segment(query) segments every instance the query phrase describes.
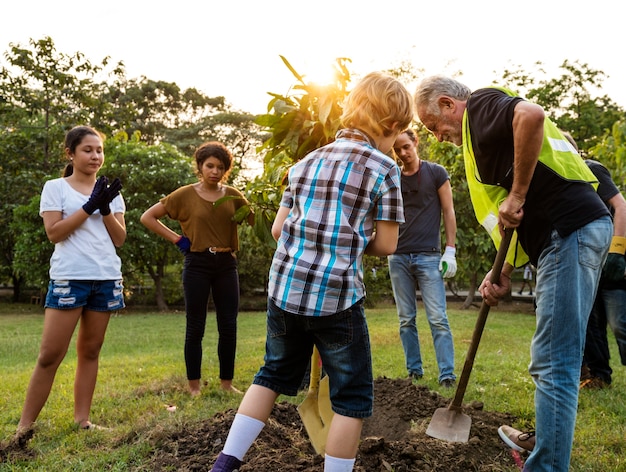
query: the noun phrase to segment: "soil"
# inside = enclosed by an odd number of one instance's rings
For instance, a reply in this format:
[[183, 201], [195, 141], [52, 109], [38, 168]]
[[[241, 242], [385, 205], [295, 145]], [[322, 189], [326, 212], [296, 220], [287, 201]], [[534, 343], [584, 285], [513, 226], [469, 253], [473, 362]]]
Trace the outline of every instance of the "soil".
[[[463, 404], [463, 412], [472, 418], [469, 442], [450, 442], [430, 437], [425, 432], [436, 409], [448, 407], [452, 400], [407, 379], [377, 378], [375, 382], [374, 415], [365, 421], [354, 472], [379, 472], [440, 471], [444, 472], [495, 471], [514, 471], [519, 460], [497, 435], [497, 428], [503, 424], [511, 424], [515, 419], [511, 414], [485, 411], [481, 402]], [[315, 472], [323, 471], [323, 458], [314, 452], [300, 418], [296, 405], [286, 402], [276, 403], [268, 423], [246, 455], [239, 472], [263, 471], [274, 472], [286, 471]], [[197, 425], [189, 425], [174, 434], [156, 440], [155, 451], [145, 470], [158, 471], [208, 471], [222, 448], [236, 410], [227, 410]], [[450, 398], [455, 393], [451, 389]]]
[[[392, 379], [381, 377], [375, 380], [374, 388], [375, 396], [373, 416], [365, 420], [354, 472], [468, 472], [472, 471], [499, 472], [516, 470], [521, 463], [522, 458], [506, 446], [498, 436], [497, 430], [500, 425], [513, 423], [516, 419], [512, 414], [484, 411], [482, 402], [463, 403], [463, 413], [471, 418], [470, 436], [468, 442], [450, 442], [433, 438], [425, 433], [436, 409], [449, 407], [455, 389], [444, 396], [408, 379]], [[318, 472], [323, 470], [323, 457], [315, 453], [297, 410], [297, 404], [281, 402], [276, 404], [267, 424], [246, 455], [239, 472]], [[135, 471], [168, 472], [208, 471], [222, 448], [235, 414], [235, 409], [218, 413], [211, 418], [196, 424], [189, 424], [174, 432], [163, 432], [160, 436], [152, 437], [153, 455]], [[29, 431], [0, 449], [0, 459], [9, 452], [27, 457], [30, 451], [25, 445], [33, 434]], [[517, 312], [533, 313], [532, 303], [513, 303], [502, 306]]]

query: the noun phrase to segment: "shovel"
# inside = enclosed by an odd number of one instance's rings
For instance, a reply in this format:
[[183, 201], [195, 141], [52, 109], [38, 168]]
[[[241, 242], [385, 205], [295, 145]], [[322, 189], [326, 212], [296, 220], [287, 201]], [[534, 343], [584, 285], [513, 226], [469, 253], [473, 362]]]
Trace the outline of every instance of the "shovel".
[[[476, 353], [489, 311], [490, 307], [483, 299], [464, 366], [453, 401], [447, 408], [440, 408], [436, 410], [425, 433], [432, 437], [452, 442], [468, 442], [471, 424], [471, 418], [467, 415], [462, 413], [462, 402], [473, 365]], [[489, 280], [493, 283], [498, 282], [514, 229], [506, 228], [499, 247]]]
[[320, 357], [318, 349], [314, 346], [313, 352], [311, 360], [309, 388], [306, 397], [301, 404], [297, 408], [310, 440], [317, 454], [323, 455], [325, 451], [325, 446], [329, 428], [334, 414], [332, 410], [330, 401], [328, 376], [325, 376], [320, 382]]

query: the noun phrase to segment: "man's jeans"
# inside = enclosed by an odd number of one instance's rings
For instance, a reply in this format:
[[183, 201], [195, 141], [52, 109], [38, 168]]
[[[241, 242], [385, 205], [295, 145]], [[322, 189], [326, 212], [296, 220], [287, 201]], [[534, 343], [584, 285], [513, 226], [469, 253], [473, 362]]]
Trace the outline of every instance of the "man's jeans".
[[584, 362], [589, 368], [593, 376], [598, 377], [610, 385], [612, 370], [610, 366], [610, 352], [607, 334], [607, 322], [613, 332], [618, 346], [620, 358], [622, 365], [626, 365], [626, 289], [604, 289], [601, 282], [591, 313], [587, 329], [586, 342], [584, 354]]
[[446, 296], [444, 282], [438, 268], [441, 255], [437, 253], [414, 253], [412, 254], [395, 254], [388, 257], [389, 269], [393, 292], [400, 323], [399, 332], [405, 355], [407, 369], [410, 374], [423, 375], [423, 368], [416, 322], [416, 289], [419, 284], [426, 315], [431, 330], [439, 372], [438, 378], [439, 382], [445, 379], [456, 379], [454, 372], [454, 349], [453, 340], [446, 313]]
[[536, 329], [531, 345], [531, 359], [529, 370], [535, 384], [536, 446], [526, 462], [523, 470], [535, 472], [567, 472], [569, 468], [577, 410], [580, 373], [587, 323], [597, 289], [601, 270], [606, 257], [614, 226], [609, 217], [603, 217], [592, 222], [562, 239], [555, 230], [540, 257], [537, 268], [536, 289]]

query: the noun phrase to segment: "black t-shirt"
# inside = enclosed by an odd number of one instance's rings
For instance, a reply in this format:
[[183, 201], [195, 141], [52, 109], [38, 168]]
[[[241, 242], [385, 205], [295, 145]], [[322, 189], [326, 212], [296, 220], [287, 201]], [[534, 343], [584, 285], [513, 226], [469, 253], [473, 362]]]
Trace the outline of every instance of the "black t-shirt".
[[[524, 217], [517, 231], [519, 240], [533, 265], [537, 265], [540, 254], [548, 242], [552, 230], [556, 230], [561, 237], [565, 237], [577, 229], [602, 216], [610, 214], [592, 186], [586, 183], [567, 181], [543, 164], [538, 162], [526, 196], [524, 207]], [[513, 182], [513, 162], [514, 154], [512, 121], [514, 108], [521, 98], [512, 97], [494, 87], [476, 90], [467, 101], [467, 110], [472, 143], [478, 172], [483, 183], [500, 186], [510, 190]]]
[[[599, 185], [597, 189], [598, 194], [605, 203], [610, 212], [614, 214], [614, 208], [607, 202], [621, 191], [619, 190], [613, 181], [609, 171], [605, 166], [598, 161], [587, 159], [585, 161], [599, 181]], [[601, 278], [600, 284], [603, 289], [626, 289], [626, 278], [616, 282], [608, 281], [603, 278]]]

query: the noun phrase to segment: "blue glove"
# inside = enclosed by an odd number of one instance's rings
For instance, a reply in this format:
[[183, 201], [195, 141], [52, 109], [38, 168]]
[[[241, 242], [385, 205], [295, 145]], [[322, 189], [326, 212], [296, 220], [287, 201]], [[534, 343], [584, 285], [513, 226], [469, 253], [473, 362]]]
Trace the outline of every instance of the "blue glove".
[[110, 204], [115, 197], [120, 193], [122, 186], [120, 179], [116, 177], [111, 183], [106, 190], [106, 197], [103, 204], [99, 208], [101, 216], [105, 216], [111, 213]]
[[449, 278], [453, 277], [456, 273], [457, 269], [457, 265], [455, 256], [456, 252], [455, 248], [450, 246], [446, 246], [444, 253], [440, 259], [439, 268], [443, 278]]
[[179, 250], [183, 255], [187, 255], [190, 251], [191, 245], [191, 241], [184, 235], [179, 238], [179, 240], [175, 243]]
[[105, 176], [100, 176], [97, 180], [92, 191], [91, 195], [89, 199], [82, 207], [87, 214], [91, 215], [102, 205], [103, 205], [106, 199], [106, 193], [108, 182], [108, 178]]

